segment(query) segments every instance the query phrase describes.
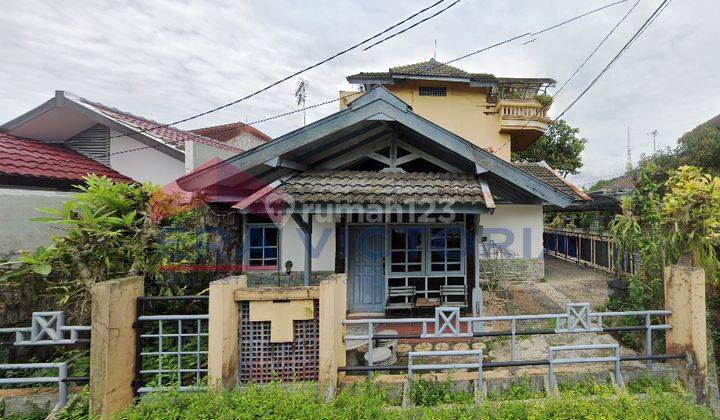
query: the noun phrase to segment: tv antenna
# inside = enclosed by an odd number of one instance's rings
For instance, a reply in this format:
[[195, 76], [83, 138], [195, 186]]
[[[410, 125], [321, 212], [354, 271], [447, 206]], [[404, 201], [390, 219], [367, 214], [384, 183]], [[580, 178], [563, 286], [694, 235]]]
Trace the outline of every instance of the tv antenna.
[[652, 136], [653, 140], [653, 153], [657, 152], [656, 151], [656, 137], [658, 133], [658, 130], [653, 130], [649, 132], [648, 131], [647, 135]]
[[303, 113], [303, 126], [307, 125], [306, 124], [306, 106], [307, 92], [307, 88], [310, 84], [304, 79], [299, 79], [296, 90], [294, 95], [295, 95], [297, 101], [297, 105], [302, 105]]

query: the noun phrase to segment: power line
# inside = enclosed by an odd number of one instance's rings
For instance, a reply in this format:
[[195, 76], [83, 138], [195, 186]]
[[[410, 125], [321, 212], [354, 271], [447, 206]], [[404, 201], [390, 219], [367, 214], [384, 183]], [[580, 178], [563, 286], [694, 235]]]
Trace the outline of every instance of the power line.
[[[529, 35], [533, 32], [527, 32], [511, 37], [496, 43], [460, 56], [448, 61], [439, 63], [433, 66], [423, 69], [424, 73], [430, 71], [439, 67], [453, 63], [524, 37]], [[578, 19], [600, 11], [612, 6], [629, 1], [627, 0], [620, 0], [592, 10], [541, 30], [536, 33], [544, 33], [551, 29], [557, 28]], [[187, 139], [170, 142], [164, 142], [156, 145], [146, 146], [110, 153], [109, 156], [113, 155], [122, 154], [149, 148], [154, 148], [181, 141], [191, 141], [206, 135], [198, 135]], [[301, 109], [297, 109], [272, 116], [245, 124], [250, 126], [304, 111]], [[311, 109], [332, 103], [337, 102], [349, 97], [358, 95], [359, 91], [350, 94], [309, 106], [304, 109]], [[213, 131], [209, 131], [204, 134], [215, 134], [232, 130], [236, 127], [230, 127]], [[169, 124], [154, 128], [170, 126]]]
[[639, 4], [640, 0], [637, 0], [634, 4], [628, 11], [614, 26], [602, 40], [598, 44], [593, 50], [579, 66], [553, 95], [553, 100], [565, 87], [579, 72], [585, 65], [595, 54], [604, 44], [607, 40], [626, 19], [633, 11]]
[[[578, 67], [565, 81], [562, 85], [552, 96], [553, 100], [579, 72], [584, 66], [594, 55], [619, 26], [623, 23], [630, 14], [637, 6], [641, 0], [637, 0], [633, 6], [628, 11], [614, 26], [604, 38], [600, 42], [582, 63]], [[503, 149], [510, 141], [510, 139], [508, 139], [496, 150], [491, 153], [496, 153]], [[526, 128], [531, 122], [535, 121], [535, 119], [531, 118], [519, 129], [522, 130]], [[556, 121], [553, 121], [549, 124], [553, 124]]]
[[662, 2], [649, 18], [644, 23], [613, 58], [593, 80], [578, 96], [578, 97], [569, 104], [555, 119], [556, 122], [560, 118], [580, 100], [597, 82], [634, 42], [646, 29], [664, 9], [671, 0], [663, 0]]
[[613, 3], [602, 6], [596, 9], [592, 10], [580, 15], [576, 16], [564, 21], [536, 32], [530, 34], [531, 36], [535, 36], [551, 30], [586, 16], [593, 13], [627, 1], [629, 0], [620, 0]]
[[[580, 94], [577, 98], [570, 103], [549, 125], [555, 124], [560, 118], [580, 100], [597, 82], [634, 42], [654, 21], [667, 6], [671, 0], [663, 0], [656, 10], [647, 19], [613, 58], [593, 80]], [[499, 148], [493, 152], [495, 154], [504, 148], [509, 143], [509, 139]], [[531, 118], [523, 127], [525, 127], [535, 119]], [[624, 16], [621, 21], [625, 19]]]
[[[231, 126], [220, 129], [209, 131], [202, 135], [198, 134], [186, 139], [164, 142], [148, 146], [143, 146], [131, 149], [110, 153], [107, 155], [110, 156], [148, 149], [149, 148], [155, 148], [170, 144], [189, 141], [192, 141], [199, 138], [208, 138], [209, 140], [216, 141], [206, 135], [207, 134], [216, 134], [234, 130], [236, 126]], [[301, 112], [311, 109], [330, 104], [352, 96], [356, 96], [361, 94], [361, 92], [354, 92], [351, 94], [345, 95], [338, 98], [311, 105], [306, 107], [286, 112], [247, 123], [245, 125], [250, 126]], [[217, 147], [223, 144], [220, 142]]]
[[367, 51], [375, 46], [385, 42], [421, 24], [426, 21], [435, 17], [449, 9], [454, 6], [462, 0], [457, 0], [452, 3], [446, 7], [431, 15], [396, 33], [388, 36], [378, 41], [363, 49], [363, 51]]
[[[253, 97], [296, 76], [319, 66], [330, 61], [355, 49], [386, 33], [445, 1], [446, 0], [439, 0], [434, 3], [426, 7], [395, 24], [349, 47], [326, 58], [280, 79], [268, 85], [245, 96], [230, 102], [192, 116], [170, 123], [138, 131], [132, 134], [138, 134], [178, 124], [192, 120], [218, 111], [234, 105]], [[125, 135], [118, 135], [113, 137], [120, 137]]]

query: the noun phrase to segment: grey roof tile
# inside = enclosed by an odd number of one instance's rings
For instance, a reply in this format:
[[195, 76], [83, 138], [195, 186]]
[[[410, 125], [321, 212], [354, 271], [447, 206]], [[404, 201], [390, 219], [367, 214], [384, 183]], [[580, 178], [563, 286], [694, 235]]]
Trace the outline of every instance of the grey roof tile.
[[568, 181], [554, 170], [545, 164], [538, 163], [512, 162], [517, 167], [541, 180], [547, 184], [560, 191], [571, 196], [575, 201], [580, 201], [593, 200], [588, 195], [579, 188]]
[[383, 204], [398, 204], [402, 205], [417, 204], [421, 205], [434, 204], [484, 204], [483, 193], [475, 178], [469, 174], [388, 172], [338, 171], [319, 171], [303, 173], [289, 180], [278, 189], [280, 193], [288, 196], [296, 203]]
[[465, 78], [472, 81], [485, 82], [497, 82], [497, 79], [492, 74], [478, 73], [470, 73], [456, 67], [441, 63], [432, 58], [427, 61], [394, 67], [390, 68], [388, 72], [362, 72], [354, 75], [348, 76], [348, 80], [373, 80], [391, 78], [396, 75], [401, 76], [419, 76], [442, 77]]

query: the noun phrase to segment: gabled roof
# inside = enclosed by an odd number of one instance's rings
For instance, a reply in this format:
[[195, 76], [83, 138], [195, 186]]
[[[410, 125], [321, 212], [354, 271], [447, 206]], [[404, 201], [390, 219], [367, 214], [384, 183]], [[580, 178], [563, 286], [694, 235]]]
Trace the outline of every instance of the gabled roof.
[[368, 91], [351, 103], [349, 107], [231, 158], [219, 164], [178, 178], [178, 184], [187, 191], [196, 191], [217, 185], [230, 185], [232, 178], [242, 174], [258, 178], [267, 184], [274, 182], [285, 176], [305, 171], [325, 170], [328, 162], [352, 158], [351, 153], [393, 136], [401, 135], [422, 143], [422, 152], [455, 163], [456, 172], [464, 172], [487, 177], [498, 184], [509, 185], [544, 202], [565, 207], [573, 201], [572, 196], [494, 155], [472, 143], [412, 112], [410, 107], [381, 85]]
[[246, 133], [262, 141], [272, 141], [271, 137], [252, 126], [241, 122], [235, 122], [237, 123], [232, 123], [208, 127], [190, 130], [193, 133], [201, 135], [221, 142], [225, 142], [234, 138], [244, 133]]
[[0, 133], [0, 175], [16, 176], [71, 181], [82, 181], [83, 177], [91, 173], [107, 177], [117, 182], [133, 182], [133, 180], [102, 164], [70, 149], [62, 146], [49, 144], [27, 139], [20, 138]]
[[[185, 156], [183, 151], [185, 142], [189, 140], [210, 145], [231, 152], [239, 152], [243, 150], [216, 141], [198, 134], [192, 133], [139, 116], [96, 102], [84, 98], [66, 91], [56, 91], [55, 97], [20, 116], [0, 126], [0, 133], [14, 134], [37, 119], [46, 118], [54, 112], [70, 111], [96, 123], [106, 126], [119, 133], [125, 135], [166, 154], [180, 161], [184, 161]], [[88, 127], [77, 126], [76, 130], [65, 133], [66, 138], [60, 138], [46, 139], [41, 136], [28, 136], [42, 141], [61, 142]], [[50, 131], [55, 137], [62, 131], [43, 123], [44, 129]], [[64, 118], [55, 118], [55, 122], [64, 123]]]
[[500, 82], [536, 83], [545, 84], [554, 84], [555, 80], [544, 78], [525, 78], [521, 79], [511, 78], [498, 78], [491, 74], [469, 72], [456, 67], [445, 64], [432, 58], [427, 61], [393, 67], [386, 72], [362, 72], [346, 77], [349, 83], [366, 85], [391, 83], [396, 79], [401, 79], [412, 78], [426, 80], [431, 80], [435, 79], [470, 83], [473, 86], [495, 86]]

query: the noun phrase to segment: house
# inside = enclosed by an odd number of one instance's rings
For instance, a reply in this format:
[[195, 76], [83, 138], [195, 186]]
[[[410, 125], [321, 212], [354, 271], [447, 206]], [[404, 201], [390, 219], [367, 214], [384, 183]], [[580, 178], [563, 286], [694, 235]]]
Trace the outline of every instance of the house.
[[238, 213], [244, 240], [241, 265], [251, 280], [287, 272], [309, 284], [330, 273], [347, 273], [349, 312], [384, 312], [391, 290], [413, 290], [398, 298], [406, 300], [437, 297], [452, 286], [458, 287], [466, 304], [480, 277], [478, 258], [487, 244], [497, 244], [513, 256], [496, 262], [512, 265], [522, 278], [537, 279], [543, 276], [543, 205], [566, 206], [589, 198], [546, 166], [510, 163], [509, 150], [526, 148], [545, 128], [544, 108], [533, 97], [550, 79], [505, 79], [466, 73], [448, 66], [425, 76], [415, 64], [411, 69], [386, 73], [361, 73], [347, 79], [367, 82], [363, 90], [344, 102], [340, 111], [217, 164], [194, 171], [176, 180], [185, 191], [201, 192], [211, 205]]
[[[447, 130], [492, 152], [510, 162], [511, 152], [523, 150], [543, 134], [550, 120], [545, 106], [534, 98], [556, 82], [549, 78], [520, 78], [498, 77], [491, 74], [469, 72], [431, 59], [424, 62], [394, 67], [386, 71], [362, 72], [346, 77], [349, 83], [358, 85], [365, 91], [381, 84], [411, 107], [413, 111]], [[354, 97], [349, 96], [347, 100], [341, 101], [341, 108]], [[346, 97], [354, 92], [341, 92], [341, 97]]]
[[[232, 156], [258, 144], [261, 140], [240, 142], [244, 147], [217, 141], [200, 133], [188, 132], [93, 101], [81, 97], [67, 91], [56, 91], [54, 97], [16, 118], [0, 126], [0, 132], [15, 136], [53, 144], [60, 144], [92, 159], [136, 181], [165, 185], [203, 163], [215, 157], [223, 159]], [[252, 133], [259, 138], [268, 137], [253, 128]], [[203, 131], [211, 135], [220, 129], [208, 128]]]
[[0, 199], [4, 204], [0, 208], [0, 217], [3, 221], [3, 233], [0, 237], [0, 260], [12, 259], [20, 249], [30, 250], [47, 243], [50, 236], [55, 233], [50, 225], [41, 223], [30, 223], [29, 218], [42, 215], [35, 210], [41, 208], [56, 207], [71, 197], [77, 190], [73, 187], [82, 182], [82, 178], [90, 173], [105, 176], [117, 182], [133, 182], [130, 178], [64, 145], [46, 143], [0, 133]]
[[[29, 218], [41, 216], [35, 209], [43, 207], [58, 207], [72, 195], [73, 187], [82, 181], [82, 177], [90, 173], [107, 176], [116, 181], [129, 182], [148, 182], [165, 185], [189, 171], [213, 159], [223, 159], [233, 156], [269, 139], [266, 135], [247, 126], [242, 130], [258, 138], [255, 142], [247, 139], [228, 144], [197, 133], [188, 132], [95, 102], [65, 91], [57, 91], [54, 97], [14, 119], [0, 126], [0, 158], [0, 198], [7, 198], [8, 205], [2, 208], [3, 221], [7, 228], [0, 241], [0, 257], [14, 255], [20, 250], [30, 250], [48, 242], [49, 237], [58, 232], [48, 226], [30, 222]], [[220, 129], [208, 128], [203, 131], [213, 136]]]

